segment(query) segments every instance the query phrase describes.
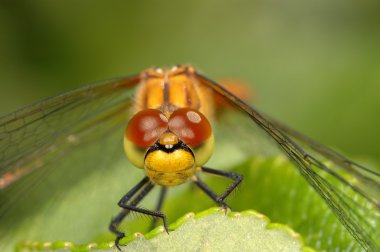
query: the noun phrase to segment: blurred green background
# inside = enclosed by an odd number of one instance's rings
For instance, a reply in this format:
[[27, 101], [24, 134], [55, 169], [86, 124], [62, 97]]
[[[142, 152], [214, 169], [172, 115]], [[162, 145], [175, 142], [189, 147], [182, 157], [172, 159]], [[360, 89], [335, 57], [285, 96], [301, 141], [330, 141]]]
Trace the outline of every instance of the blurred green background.
[[329, 0], [249, 1], [218, 1], [214, 0], [178, 1], [54, 1], [46, 0], [18, 1], [2, 0], [0, 6], [0, 114], [5, 114], [36, 101], [97, 80], [132, 74], [152, 66], [169, 67], [175, 64], [189, 63], [195, 65], [207, 76], [215, 79], [221, 77], [240, 79], [253, 84], [255, 91], [254, 101], [258, 108], [311, 136], [319, 141], [338, 148], [351, 155], [377, 158], [380, 154], [379, 142], [380, 114], [380, 1]]

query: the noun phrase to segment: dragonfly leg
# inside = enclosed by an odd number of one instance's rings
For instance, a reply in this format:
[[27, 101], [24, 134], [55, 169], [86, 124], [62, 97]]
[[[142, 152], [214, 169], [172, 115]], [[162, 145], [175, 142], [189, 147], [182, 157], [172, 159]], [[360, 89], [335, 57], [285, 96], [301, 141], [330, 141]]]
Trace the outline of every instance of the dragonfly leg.
[[[167, 193], [167, 189], [169, 188], [162, 186], [164, 187], [161, 187], [159, 199], [157, 203], [157, 205], [155, 209], [155, 212], [161, 212], [162, 207]], [[154, 228], [157, 222], [158, 218], [156, 217], [154, 217], [150, 226], [150, 230]]]
[[[165, 214], [160, 212], [152, 211], [136, 207], [139, 202], [153, 189], [154, 185], [155, 184], [151, 183], [148, 177], [146, 177], [142, 180], [125, 195], [122, 198], [119, 202], [118, 205], [124, 209], [114, 218], [112, 220], [109, 226], [109, 230], [117, 235], [115, 242], [116, 247], [120, 250], [119, 243], [120, 239], [121, 239], [126, 235], [117, 229], [122, 220], [132, 211], [137, 212], [155, 217], [159, 217], [163, 220], [165, 229], [168, 233], [168, 229]], [[140, 193], [135, 196], [135, 194], [140, 191]]]
[[243, 178], [243, 176], [229, 171], [224, 171], [203, 167], [201, 167], [201, 168], [203, 172], [211, 174], [228, 178], [232, 179], [234, 182], [220, 195], [218, 195], [214, 192], [197, 176], [195, 177], [194, 182], [199, 188], [200, 188], [211, 198], [220, 206], [224, 208], [231, 208], [228, 204], [224, 202], [224, 201], [237, 186], [242, 182]]

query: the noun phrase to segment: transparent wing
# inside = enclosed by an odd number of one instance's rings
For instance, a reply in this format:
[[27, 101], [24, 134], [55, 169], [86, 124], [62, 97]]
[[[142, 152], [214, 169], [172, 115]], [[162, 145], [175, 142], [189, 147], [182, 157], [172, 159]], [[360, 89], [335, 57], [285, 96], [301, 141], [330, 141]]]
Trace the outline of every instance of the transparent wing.
[[85, 125], [91, 125], [102, 116], [102, 111], [110, 113], [108, 108], [117, 106], [118, 103], [126, 101], [114, 98], [123, 96], [126, 90], [138, 82], [138, 76], [127, 78], [92, 85], [77, 89], [32, 105], [0, 118], [0, 188], [4, 188], [19, 177], [32, 171], [39, 166], [43, 166], [43, 161], [37, 158], [46, 152], [53, 152], [62, 142], [75, 144], [75, 142], [81, 138], [84, 130], [91, 130]]
[[[23, 232], [17, 226], [23, 222], [42, 227], [47, 237], [53, 239], [60, 239], [59, 234], [52, 236], [52, 229], [61, 225], [54, 225], [54, 218], [47, 220], [43, 218], [49, 215], [50, 208], [65, 204], [73, 209], [66, 207], [65, 212], [73, 211], [73, 215], [69, 218], [66, 214], [57, 215], [56, 220], [62, 217], [62, 221], [74, 221], [75, 211], [90, 204], [87, 200], [98, 184], [105, 180], [107, 171], [112, 171], [112, 167], [122, 156], [122, 149], [123, 129], [128, 122], [133, 94], [133, 88], [139, 83], [139, 75], [129, 77], [116, 79], [83, 87], [40, 102], [0, 118], [0, 228], [1, 240], [6, 241]], [[90, 187], [84, 188], [81, 194], [75, 192], [75, 197], [64, 201], [68, 196], [70, 189], [77, 184], [79, 180], [88, 179], [95, 171], [99, 172], [99, 168], [103, 169], [102, 176]], [[74, 205], [75, 198], [84, 195], [79, 206]], [[17, 239], [33, 239], [33, 234], [29, 237], [27, 233]], [[77, 236], [71, 227], [72, 236]], [[0, 242], [3, 247], [7, 242]], [[111, 205], [115, 205], [115, 200]]]
[[[309, 139], [281, 123], [263, 115], [251, 107], [219, 85], [203, 76], [198, 74], [198, 77], [201, 82], [222, 96], [259, 126], [268, 135], [273, 139], [295, 165], [303, 176], [309, 183], [321, 196], [337, 217], [350, 233], [361, 245], [365, 249], [371, 251], [380, 251], [380, 246], [379, 242], [380, 232], [379, 226], [380, 220], [380, 208], [379, 198], [380, 174], [348, 160], [341, 155]], [[327, 159], [335, 165], [333, 165], [322, 161]], [[301, 143], [305, 148], [301, 148]]]
[[[380, 198], [380, 173], [376, 171], [367, 168], [359, 164], [348, 159], [339, 153], [321, 144], [286, 125], [281, 122], [262, 113], [261, 114], [268, 120], [278, 129], [290, 136], [301, 145], [303, 149], [308, 149], [308, 152], [315, 152], [327, 159], [333, 162], [336, 166], [331, 166], [332, 170], [331, 173], [336, 173], [335, 176], [338, 176], [339, 172], [344, 171], [353, 174], [355, 178], [358, 185], [353, 189], [359, 193], [368, 200], [379, 206]], [[346, 181], [342, 181], [343, 183]]]

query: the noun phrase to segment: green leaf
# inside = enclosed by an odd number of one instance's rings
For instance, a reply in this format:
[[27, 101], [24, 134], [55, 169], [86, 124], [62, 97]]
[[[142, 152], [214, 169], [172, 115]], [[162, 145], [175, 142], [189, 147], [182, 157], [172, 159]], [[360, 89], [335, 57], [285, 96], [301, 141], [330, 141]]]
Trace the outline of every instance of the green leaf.
[[[224, 209], [216, 208], [212, 208], [196, 215], [190, 213], [181, 218], [169, 227], [174, 230], [168, 235], [161, 226], [157, 228], [144, 236], [138, 233], [125, 238], [122, 242], [127, 242], [126, 246], [122, 246], [122, 251], [313, 251], [312, 249], [304, 246], [301, 237], [288, 227], [280, 224], [270, 224], [268, 218], [253, 211], [245, 211], [240, 213], [234, 212], [230, 212], [226, 213]], [[38, 249], [42, 251], [47, 249], [58, 250], [69, 248], [74, 251], [83, 251], [88, 250], [95, 251], [112, 251], [116, 248], [110, 247], [113, 243], [105, 244], [91, 244], [80, 247], [76, 247], [70, 243], [59, 242], [51, 244], [30, 242], [19, 246], [19, 251], [25, 251]]]

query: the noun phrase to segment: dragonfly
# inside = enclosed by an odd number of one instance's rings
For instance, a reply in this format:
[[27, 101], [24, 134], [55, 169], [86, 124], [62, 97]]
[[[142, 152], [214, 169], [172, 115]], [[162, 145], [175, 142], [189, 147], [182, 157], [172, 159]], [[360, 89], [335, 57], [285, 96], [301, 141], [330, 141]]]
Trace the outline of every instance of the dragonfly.
[[[218, 145], [214, 142], [213, 123], [216, 119], [217, 101], [221, 100], [250, 123], [254, 125], [284, 153], [307, 182], [316, 191], [355, 240], [367, 251], [380, 251], [380, 172], [364, 167], [249, 105], [226, 87], [206, 77], [187, 64], [169, 69], [151, 68], [137, 74], [89, 85], [34, 104], [4, 116], [0, 118], [0, 221], [14, 223], [14, 218], [23, 218], [28, 221], [26, 213], [33, 212], [42, 195], [53, 203], [60, 200], [54, 193], [78, 182], [81, 177], [89, 177], [95, 175], [97, 167], [107, 167], [107, 162], [118, 159], [125, 154], [132, 165], [144, 171], [145, 176], [119, 200], [118, 205], [122, 210], [111, 221], [108, 228], [116, 235], [115, 244], [119, 249], [119, 241], [126, 235], [120, 229], [120, 224], [132, 211], [162, 219], [165, 230], [169, 232], [165, 213], [160, 211], [168, 188], [191, 181], [195, 184], [221, 207], [230, 208], [225, 200], [237, 187], [243, 179], [242, 175], [232, 172], [204, 166]], [[217, 194], [199, 177], [200, 172], [232, 179], [233, 183], [221, 194]], [[158, 203], [154, 210], [139, 207], [139, 203], [156, 185], [161, 188]], [[95, 148], [98, 152], [96, 156], [86, 156], [87, 152]], [[95, 198], [89, 191], [80, 193]], [[20, 211], [15, 217], [11, 218], [12, 213]], [[116, 138], [124, 138], [123, 145]], [[109, 183], [97, 186], [110, 187]]]

